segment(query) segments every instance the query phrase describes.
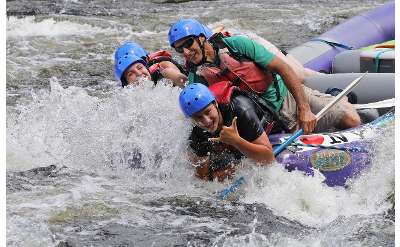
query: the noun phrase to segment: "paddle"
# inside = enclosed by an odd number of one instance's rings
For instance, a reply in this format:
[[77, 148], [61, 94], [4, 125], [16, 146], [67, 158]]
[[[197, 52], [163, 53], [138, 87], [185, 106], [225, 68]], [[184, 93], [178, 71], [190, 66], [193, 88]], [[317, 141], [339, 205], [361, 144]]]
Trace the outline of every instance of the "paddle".
[[391, 98], [393, 99], [389, 99], [376, 102], [373, 102], [365, 104], [355, 104], [353, 105], [355, 109], [359, 110], [366, 109], [374, 109], [385, 108], [394, 107], [395, 105], [395, 98]]
[[[367, 72], [362, 75], [354, 80], [339, 94], [327, 105], [316, 115], [317, 121], [325, 115], [329, 109], [352, 90], [361, 80], [368, 72]], [[218, 198], [222, 199], [226, 198], [229, 194], [235, 191], [244, 181], [244, 177], [242, 176], [236, 180], [228, 187], [226, 188], [222, 191], [218, 193]], [[276, 148], [273, 151], [274, 156], [277, 156], [281, 152], [291, 143], [295, 140], [301, 135], [303, 134], [303, 129], [300, 129], [294, 133], [291, 137], [281, 144]]]

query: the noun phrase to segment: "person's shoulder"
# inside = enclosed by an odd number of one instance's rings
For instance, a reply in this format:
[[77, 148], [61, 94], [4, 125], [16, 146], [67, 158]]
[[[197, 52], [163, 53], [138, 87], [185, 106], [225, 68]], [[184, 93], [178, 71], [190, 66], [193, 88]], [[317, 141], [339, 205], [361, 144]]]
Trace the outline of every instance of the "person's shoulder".
[[225, 37], [223, 39], [224, 41], [229, 42], [234, 42], [232, 43], [239, 42], [250, 42], [248, 41], [252, 42], [250, 41], [252, 40], [247, 37], [243, 35], [233, 35], [235, 36]]
[[227, 37], [223, 38], [223, 40], [225, 43], [225, 44], [234, 49], [242, 49], [248, 47], [252, 42], [252, 40], [244, 36], [240, 35], [234, 35], [236, 36]]
[[231, 99], [231, 104], [232, 102], [236, 114], [241, 115], [241, 113], [245, 113], [245, 112], [250, 110], [254, 110], [254, 105], [253, 101], [250, 98], [243, 94], [234, 94]]
[[232, 100], [234, 110], [234, 114], [237, 118], [237, 126], [240, 136], [244, 139], [251, 142], [258, 138], [262, 133], [264, 131], [261, 124], [259, 116], [259, 112], [256, 107], [254, 103], [250, 98], [245, 95], [236, 95]]
[[227, 46], [230, 47], [233, 52], [235, 52], [240, 53], [244, 55], [248, 58], [254, 60], [257, 56], [256, 50], [258, 52], [264, 52], [259, 49], [260, 47], [264, 48], [263, 47], [253, 40], [245, 36], [241, 35], [236, 35], [236, 36], [224, 38], [224, 41]]

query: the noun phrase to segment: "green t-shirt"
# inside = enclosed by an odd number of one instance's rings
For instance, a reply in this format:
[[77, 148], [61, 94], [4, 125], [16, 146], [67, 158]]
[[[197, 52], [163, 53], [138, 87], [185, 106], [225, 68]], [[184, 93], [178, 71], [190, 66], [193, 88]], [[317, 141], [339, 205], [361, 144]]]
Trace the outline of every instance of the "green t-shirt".
[[[275, 55], [269, 51], [262, 45], [244, 36], [236, 36], [223, 38], [223, 40], [232, 52], [239, 53], [252, 60], [261, 67], [264, 68], [272, 61]], [[275, 111], [279, 111], [282, 105], [283, 100], [287, 92], [287, 88], [282, 78], [277, 74], [277, 79], [279, 87], [280, 93], [280, 99], [278, 100], [276, 96], [276, 88], [272, 83], [265, 92], [260, 96], [267, 101], [271, 103]], [[200, 82], [204, 82], [204, 80], [199, 76], [189, 72], [189, 83]]]

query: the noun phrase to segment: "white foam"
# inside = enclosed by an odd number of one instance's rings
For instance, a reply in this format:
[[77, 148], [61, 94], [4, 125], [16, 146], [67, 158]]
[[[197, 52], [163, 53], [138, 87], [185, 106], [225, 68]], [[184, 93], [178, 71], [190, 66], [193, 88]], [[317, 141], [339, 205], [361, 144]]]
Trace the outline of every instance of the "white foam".
[[375, 152], [377, 154], [373, 159], [373, 165], [371, 171], [365, 171], [364, 175], [348, 183], [349, 188], [339, 187], [329, 187], [321, 182], [325, 179], [322, 175], [311, 177], [297, 171], [288, 173], [281, 165], [276, 164], [269, 168], [252, 169], [246, 177], [247, 182], [244, 189], [245, 195], [242, 200], [247, 203], [260, 202], [265, 204], [277, 214], [302, 223], [307, 225], [319, 227], [328, 224], [341, 216], [349, 217], [354, 215], [361, 214], [369, 215], [382, 213], [391, 207], [391, 203], [386, 200], [388, 196], [394, 189], [394, 153], [393, 148], [394, 142], [393, 137], [393, 128], [388, 128], [380, 141]]
[[[24, 170], [36, 167], [57, 164], [73, 168], [98, 169], [100, 173], [107, 166], [106, 172], [112, 169], [124, 176], [129, 169], [127, 176], [137, 175], [139, 180], [147, 181], [150, 176], [169, 176], [171, 169], [186, 161], [180, 156], [185, 153], [186, 131], [190, 126], [187, 121], [182, 115], [177, 104], [179, 89], [160, 84], [153, 88], [153, 82], [145, 81], [140, 85], [133, 88], [117, 89], [106, 98], [100, 99], [96, 97], [89, 96], [84, 89], [77, 87], [62, 88], [54, 77], [51, 82], [51, 92], [45, 92], [41, 95], [35, 95], [32, 103], [26, 106], [20, 106], [18, 115], [10, 115], [7, 120], [7, 169], [14, 170]], [[139, 165], [132, 170], [130, 166], [136, 155], [141, 155], [142, 165], [151, 169], [142, 169]], [[180, 168], [174, 173], [185, 173], [185, 169]]]
[[49, 37], [71, 35], [84, 35], [82, 36], [93, 35], [99, 33], [114, 33], [118, 31], [111, 28], [104, 28], [93, 26], [88, 24], [84, 24], [76, 23], [69, 21], [57, 21], [52, 18], [46, 19], [37, 22], [35, 16], [31, 16], [20, 18], [11, 16], [7, 20], [7, 38], [23, 37], [36, 36], [47, 36]]
[[41, 221], [42, 219], [27, 217], [23, 217], [13, 214], [7, 216], [7, 246], [29, 246], [33, 247], [48, 246], [54, 246], [54, 240], [52, 239], [53, 235], [48, 226], [46, 222]]

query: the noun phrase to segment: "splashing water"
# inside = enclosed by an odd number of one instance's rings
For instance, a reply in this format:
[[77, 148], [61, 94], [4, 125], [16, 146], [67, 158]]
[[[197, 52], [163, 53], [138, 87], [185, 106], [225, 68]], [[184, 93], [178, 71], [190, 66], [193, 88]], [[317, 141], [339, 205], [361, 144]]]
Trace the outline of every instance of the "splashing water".
[[[181, 115], [177, 102], [180, 90], [164, 82], [154, 87], [149, 81], [142, 81], [138, 87], [120, 89], [115, 87], [112, 61], [114, 49], [124, 40], [133, 40], [143, 44], [151, 51], [161, 48], [169, 49], [166, 37], [170, 23], [181, 17], [196, 17], [213, 28], [223, 26], [232, 32], [256, 34], [266, 38], [279, 47], [288, 48], [306, 41], [343, 20], [379, 5], [385, 1], [367, 1], [361, 5], [359, 1], [325, 2], [255, 1], [250, 4], [237, 1], [196, 1], [176, 4], [172, 3], [136, 2], [123, 3], [98, 1], [84, 4], [80, 1], [57, 1], [52, 5], [39, 6], [39, 2], [21, 0], [7, 2], [7, 166], [7, 246], [16, 246], [280, 246], [392, 246], [394, 242], [394, 221], [388, 213], [393, 205], [387, 197], [394, 193], [394, 127], [388, 125], [374, 142], [373, 167], [359, 178], [348, 182], [347, 188], [325, 186], [322, 175], [308, 177], [297, 171], [287, 172], [278, 163], [269, 168], [257, 168], [250, 160], [243, 160], [237, 176], [244, 175], [247, 181], [232, 201], [218, 201], [214, 195], [229, 183], [203, 182], [194, 177], [193, 170], [186, 157], [187, 140], [191, 127], [190, 122]], [[35, 16], [15, 17], [12, 13], [25, 13], [35, 12]]]

